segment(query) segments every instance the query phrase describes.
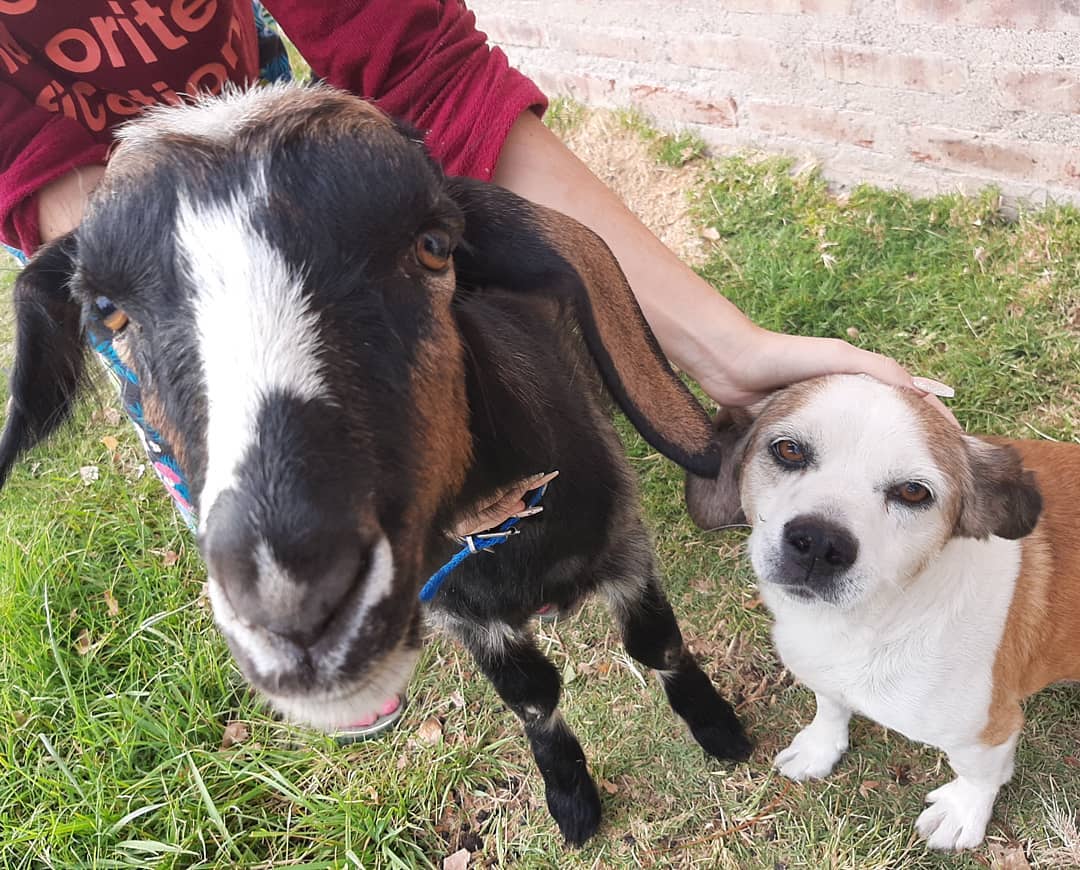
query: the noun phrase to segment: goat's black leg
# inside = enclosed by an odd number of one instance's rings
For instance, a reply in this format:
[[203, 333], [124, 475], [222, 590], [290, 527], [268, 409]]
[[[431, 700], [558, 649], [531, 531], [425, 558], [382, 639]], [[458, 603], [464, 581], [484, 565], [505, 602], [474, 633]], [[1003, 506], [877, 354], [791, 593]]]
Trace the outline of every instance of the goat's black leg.
[[607, 586], [610, 609], [620, 625], [625, 649], [635, 660], [657, 671], [673, 710], [686, 721], [694, 737], [707, 753], [718, 758], [742, 760], [750, 756], [752, 746], [732, 706], [721, 697], [685, 645], [673, 611], [655, 577], [650, 575], [643, 585], [635, 588], [628, 580], [615, 581]]
[[529, 636], [522, 633], [515, 634], [492, 645], [489, 635], [476, 645], [462, 638], [505, 703], [521, 718], [538, 767], [544, 779], [547, 805], [566, 840], [575, 845], [582, 844], [595, 833], [600, 823], [601, 807], [597, 789], [590, 776], [582, 747], [557, 710], [561, 689], [561, 680], [557, 670], [543, 655]]

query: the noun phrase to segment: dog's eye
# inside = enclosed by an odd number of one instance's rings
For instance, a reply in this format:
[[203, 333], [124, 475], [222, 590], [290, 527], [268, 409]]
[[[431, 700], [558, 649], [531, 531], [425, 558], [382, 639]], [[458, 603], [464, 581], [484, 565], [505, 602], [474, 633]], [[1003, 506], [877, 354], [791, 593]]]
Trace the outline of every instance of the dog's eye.
[[426, 268], [432, 271], [443, 271], [448, 265], [452, 251], [450, 235], [443, 231], [436, 228], [422, 232], [417, 239], [415, 250], [418, 261]]
[[779, 439], [770, 445], [771, 453], [784, 465], [790, 467], [801, 467], [807, 464], [808, 459], [804, 448], [796, 441], [789, 439]]
[[889, 497], [903, 504], [911, 506], [926, 506], [932, 501], [933, 496], [929, 488], [923, 484], [913, 481], [908, 481], [892, 488], [889, 492]]

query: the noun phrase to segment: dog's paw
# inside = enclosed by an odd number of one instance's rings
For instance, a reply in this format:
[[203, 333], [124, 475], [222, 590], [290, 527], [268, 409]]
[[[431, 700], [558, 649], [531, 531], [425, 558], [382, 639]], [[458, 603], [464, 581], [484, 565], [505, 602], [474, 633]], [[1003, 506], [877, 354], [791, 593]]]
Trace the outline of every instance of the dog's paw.
[[963, 849], [976, 847], [983, 841], [986, 827], [991, 816], [996, 790], [991, 791], [958, 777], [949, 783], [928, 793], [926, 800], [930, 805], [920, 815], [916, 822], [916, 829], [930, 848], [945, 850]]
[[830, 732], [812, 725], [803, 729], [794, 739], [790, 745], [775, 756], [773, 764], [783, 775], [793, 780], [820, 779], [828, 775], [847, 749], [848, 743], [846, 728], [842, 733]]

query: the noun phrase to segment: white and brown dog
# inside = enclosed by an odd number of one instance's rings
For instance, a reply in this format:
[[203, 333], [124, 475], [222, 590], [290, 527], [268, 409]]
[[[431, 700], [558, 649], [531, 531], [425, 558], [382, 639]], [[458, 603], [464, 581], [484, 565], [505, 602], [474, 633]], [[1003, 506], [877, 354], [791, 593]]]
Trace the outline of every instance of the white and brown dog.
[[932, 792], [915, 826], [931, 848], [971, 848], [982, 841], [997, 792], [1011, 776], [1023, 718], [1021, 700], [1053, 682], [1080, 679], [1080, 445], [978, 438], [964, 435], [914, 394], [861, 376], [819, 378], [787, 389], [770, 398], [753, 420], [721, 413], [716, 432], [727, 460], [717, 480], [687, 479], [687, 498], [692, 518], [705, 529], [737, 521], [740, 508], [754, 529], [747, 543], [763, 600], [775, 617], [774, 641], [785, 666], [816, 693], [817, 715], [774, 760], [782, 774], [797, 780], [827, 776], [848, 747], [848, 719], [855, 711], [913, 739], [944, 749], [957, 776]]

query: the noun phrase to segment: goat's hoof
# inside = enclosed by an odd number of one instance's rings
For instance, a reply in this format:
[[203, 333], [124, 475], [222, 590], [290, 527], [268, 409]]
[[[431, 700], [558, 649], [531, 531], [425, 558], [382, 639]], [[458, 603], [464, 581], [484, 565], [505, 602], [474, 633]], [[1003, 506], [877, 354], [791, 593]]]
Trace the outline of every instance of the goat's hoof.
[[596, 787], [590, 778], [585, 778], [570, 789], [548, 787], [546, 792], [547, 804], [550, 812], [567, 842], [574, 846], [581, 846], [598, 831], [601, 818], [601, 808], [600, 799]]
[[695, 739], [708, 755], [720, 759], [739, 761], [748, 760], [753, 750], [753, 743], [746, 734], [744, 728], [732, 711], [717, 721], [691, 725], [691, 731]]

